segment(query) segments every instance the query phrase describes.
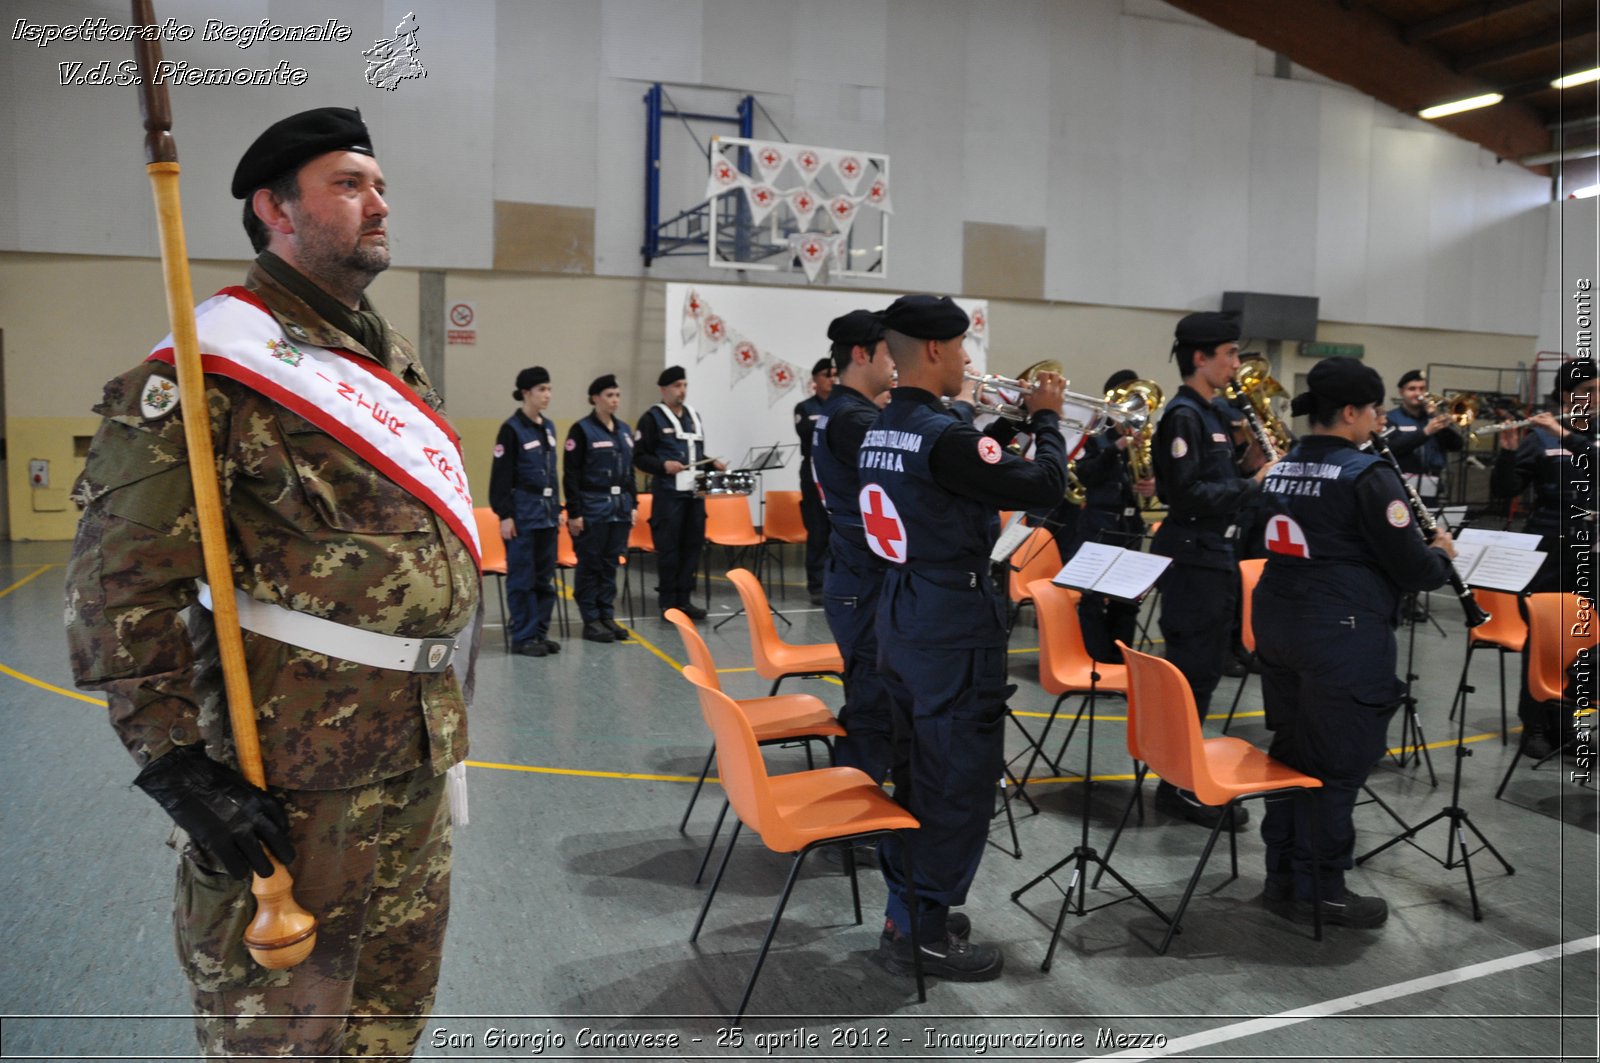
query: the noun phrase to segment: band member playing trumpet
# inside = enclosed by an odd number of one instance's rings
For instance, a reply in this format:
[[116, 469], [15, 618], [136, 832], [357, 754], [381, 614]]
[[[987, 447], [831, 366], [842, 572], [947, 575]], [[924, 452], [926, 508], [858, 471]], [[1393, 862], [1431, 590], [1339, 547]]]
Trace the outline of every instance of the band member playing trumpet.
[[965, 366], [963, 341], [970, 319], [951, 299], [922, 295], [898, 298], [885, 312], [883, 324], [900, 383], [864, 438], [858, 464], [862, 484], [858, 500], [866, 544], [887, 565], [877, 615], [879, 659], [893, 707], [897, 745], [894, 764], [895, 796], [921, 823], [905, 840], [912, 848], [919, 911], [912, 911], [897, 838], [880, 842], [880, 861], [890, 891], [879, 957], [893, 973], [912, 971], [910, 920], [916, 917], [925, 973], [954, 980], [979, 981], [999, 977], [1004, 963], [1000, 949], [968, 940], [968, 921], [951, 917], [950, 908], [963, 903], [984, 851], [996, 782], [1002, 775], [1006, 698], [1006, 600], [988, 576], [995, 510], [1054, 505], [1065, 488], [1065, 443], [1059, 427], [1064, 384], [1059, 374], [1044, 372], [1022, 397], [1035, 449], [1032, 461], [1008, 453], [1000, 442], [948, 414], [940, 400], [961, 391]]
[[1392, 431], [1388, 438], [1388, 445], [1419, 496], [1432, 507], [1444, 496], [1448, 453], [1460, 452], [1465, 445], [1449, 410], [1438, 408], [1428, 400], [1428, 381], [1421, 370], [1413, 369], [1402, 375], [1399, 381], [1400, 404], [1386, 415]]
[[[1526, 429], [1502, 432], [1503, 449], [1495, 461], [1491, 483], [1495, 494], [1506, 498], [1520, 494], [1531, 482], [1534, 492], [1534, 503], [1523, 530], [1543, 537], [1540, 546], [1548, 556], [1527, 591], [1568, 591], [1596, 601], [1596, 496], [1594, 482], [1597, 456], [1595, 404], [1600, 392], [1593, 359], [1573, 359], [1561, 365], [1552, 395], [1558, 410], [1533, 414]], [[1523, 746], [1535, 763], [1554, 749], [1562, 737], [1544, 707], [1530, 698], [1525, 671], [1518, 713], [1524, 724]]]
[[[1138, 429], [1114, 422], [1101, 431], [1086, 437], [1083, 454], [1075, 460], [1075, 472], [1084, 489], [1084, 501], [1077, 520], [1077, 542], [1103, 543], [1123, 548], [1139, 549], [1146, 527], [1140, 508], [1141, 500], [1155, 496], [1155, 478], [1136, 479], [1130, 464], [1130, 447], [1136, 444]], [[1134, 645], [1139, 603], [1085, 593], [1080, 601], [1079, 614], [1085, 645], [1094, 660], [1111, 663], [1121, 662], [1121, 655], [1114, 642]], [[1136, 373], [1125, 368], [1108, 378], [1104, 387], [1108, 395], [1120, 385], [1139, 379]]]
[[[1386, 902], [1347, 890], [1343, 875], [1354, 865], [1353, 803], [1384, 748], [1386, 730], [1406, 688], [1396, 675], [1396, 629], [1403, 592], [1437, 589], [1449, 578], [1454, 547], [1448, 532], [1439, 529], [1430, 544], [1421, 533], [1403, 486], [1388, 461], [1361, 448], [1378, 429], [1384, 387], [1378, 373], [1358, 361], [1337, 356], [1319, 362], [1308, 375], [1308, 392], [1294, 398], [1293, 413], [1308, 416], [1313, 430], [1265, 478], [1263, 501], [1268, 514], [1268, 560], [1253, 598], [1254, 624], [1273, 757], [1324, 782], [1314, 802], [1282, 797], [1268, 802], [1261, 829], [1267, 850], [1264, 904], [1281, 914], [1311, 922], [1314, 883], [1318, 883], [1324, 923], [1373, 929], [1387, 920]], [[1311, 866], [1311, 838], [1316, 838], [1321, 864]]]
[[[1239, 362], [1239, 327], [1235, 315], [1201, 311], [1182, 318], [1177, 326], [1172, 351], [1184, 384], [1167, 404], [1157, 426], [1153, 452], [1158, 495], [1170, 508], [1152, 542], [1151, 551], [1174, 559], [1158, 583], [1162, 597], [1159, 625], [1165, 641], [1165, 657], [1178, 667], [1190, 684], [1201, 720], [1205, 719], [1228, 652], [1239, 583], [1236, 565], [1239, 511], [1258, 491], [1270, 464], [1263, 464], [1252, 477], [1240, 476], [1230, 430], [1211, 401], [1232, 381]], [[1162, 780], [1155, 803], [1164, 812], [1211, 828], [1222, 813]], [[1235, 828], [1248, 821], [1243, 807], [1235, 810]]]

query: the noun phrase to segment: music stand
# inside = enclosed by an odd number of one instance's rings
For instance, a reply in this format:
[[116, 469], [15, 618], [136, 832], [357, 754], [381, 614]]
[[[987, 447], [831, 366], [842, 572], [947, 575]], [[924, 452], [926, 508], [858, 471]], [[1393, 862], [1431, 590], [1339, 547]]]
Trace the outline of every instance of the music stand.
[[[1049, 971], [1067, 913], [1081, 915], [1135, 898], [1170, 927], [1173, 920], [1132, 884], [1089, 844], [1089, 825], [1092, 801], [1094, 732], [1096, 715], [1092, 708], [1099, 672], [1091, 669], [1090, 708], [1088, 712], [1079, 844], [1067, 855], [1011, 894], [1013, 901], [1069, 864], [1073, 865], [1072, 877], [1066, 887], [1041, 971]], [[1084, 543], [1052, 582], [1087, 593], [1103, 594], [1139, 602], [1170, 563], [1170, 558], [1093, 543]], [[1087, 868], [1091, 863], [1102, 873], [1109, 873], [1127, 893], [1091, 907], [1086, 904]]]
[[[776, 443], [751, 446], [739, 466], [729, 471], [754, 474], [756, 478], [756, 493], [758, 497], [758, 527], [765, 528], [765, 505], [764, 472], [786, 467], [790, 457], [799, 449], [799, 443]], [[757, 580], [761, 582], [767, 551], [763, 532], [763, 543], [756, 547], [756, 561], [754, 569]], [[713, 625], [713, 630], [718, 630], [723, 625], [745, 612], [742, 604], [733, 613]], [[776, 606], [770, 606], [773, 615], [791, 627], [793, 623]], [[709, 561], [707, 561], [706, 601], [709, 610]], [[769, 606], [772, 596], [768, 594]]]

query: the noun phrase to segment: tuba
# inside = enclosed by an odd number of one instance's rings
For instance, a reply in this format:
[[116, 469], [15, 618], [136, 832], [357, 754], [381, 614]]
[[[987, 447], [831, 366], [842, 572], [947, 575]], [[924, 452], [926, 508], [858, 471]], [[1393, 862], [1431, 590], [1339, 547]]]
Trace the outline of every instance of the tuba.
[[[1118, 407], [1141, 404], [1146, 413], [1143, 423], [1136, 426], [1128, 451], [1129, 466], [1135, 481], [1154, 478], [1153, 458], [1151, 450], [1155, 427], [1164, 399], [1162, 389], [1153, 382], [1136, 378], [1112, 389], [1105, 394], [1105, 403]], [[1140, 498], [1141, 506], [1146, 509], [1155, 503], [1154, 498]]]
[[1293, 444], [1292, 434], [1274, 409], [1272, 399], [1285, 395], [1284, 389], [1271, 375], [1270, 366], [1266, 359], [1257, 353], [1243, 356], [1234, 376], [1234, 382], [1226, 390], [1226, 396], [1231, 400], [1243, 399], [1246, 403], [1242, 409], [1251, 432], [1268, 461], [1276, 461], [1284, 456]]

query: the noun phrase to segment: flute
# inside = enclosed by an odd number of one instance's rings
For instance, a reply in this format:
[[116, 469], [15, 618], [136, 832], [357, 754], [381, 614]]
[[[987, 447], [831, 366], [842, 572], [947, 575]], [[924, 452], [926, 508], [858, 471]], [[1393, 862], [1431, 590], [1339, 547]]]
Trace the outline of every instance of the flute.
[[[1534, 418], [1530, 417], [1519, 420], [1483, 425], [1473, 429], [1472, 435], [1477, 436], [1487, 435], [1524, 427], [1533, 423]], [[1588, 410], [1581, 413], [1573, 412], [1554, 414], [1555, 418], [1559, 423], [1577, 418], [1589, 416]]]
[[[1371, 438], [1374, 451], [1386, 460], [1396, 473], [1407, 494], [1408, 501], [1419, 531], [1425, 542], [1431, 542], [1437, 533], [1437, 524], [1421, 498], [1407, 480], [1391, 450], [1380, 433], [1374, 433]], [[1450, 586], [1462, 604], [1465, 616], [1465, 623], [1468, 628], [1475, 628], [1489, 621], [1491, 617], [1477, 602], [1471, 590], [1464, 582], [1452, 563], [1448, 570]]]

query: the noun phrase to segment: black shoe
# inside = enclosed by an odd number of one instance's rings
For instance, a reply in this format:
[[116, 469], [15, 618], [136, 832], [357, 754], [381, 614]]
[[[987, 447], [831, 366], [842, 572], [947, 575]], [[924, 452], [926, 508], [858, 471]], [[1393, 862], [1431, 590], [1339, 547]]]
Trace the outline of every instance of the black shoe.
[[[1227, 814], [1224, 807], [1203, 805], [1191, 792], [1181, 790], [1164, 782], [1158, 787], [1154, 803], [1156, 809], [1167, 815], [1183, 819], [1208, 828], [1214, 828]], [[1232, 828], [1236, 833], [1249, 823], [1249, 810], [1243, 807], [1234, 807]]]
[[[971, 919], [964, 913], [952, 911], [946, 915], [946, 934], [965, 941], [971, 936]], [[879, 938], [877, 954], [880, 962], [886, 962], [894, 946], [895, 935], [889, 922], [885, 919], [885, 924]]]
[[[1347, 890], [1336, 900], [1321, 900], [1323, 922], [1329, 925], [1368, 929], [1381, 927], [1386, 922], [1388, 911], [1386, 902], [1382, 898], [1362, 896]], [[1294, 904], [1294, 917], [1297, 922], [1313, 924], [1313, 901], [1301, 899]]]
[[1223, 667], [1223, 676], [1242, 679], [1250, 674], [1250, 670], [1246, 662], [1237, 657], [1230, 655], [1225, 661]]
[[593, 620], [585, 623], [582, 636], [585, 640], [601, 643], [610, 643], [615, 641], [615, 636], [600, 620]]
[[560, 653], [560, 644], [553, 640], [546, 638], [542, 641], [547, 652], [552, 655]]
[[534, 657], [545, 657], [549, 651], [541, 639], [532, 641], [522, 642], [513, 644], [513, 654], [522, 655]]
[[1294, 919], [1294, 883], [1292, 878], [1276, 879], [1269, 877], [1265, 882], [1260, 900], [1263, 906], [1270, 912], [1284, 918]]
[[[1004, 955], [998, 947], [978, 944], [955, 936], [947, 930], [945, 941], [935, 944], [924, 943], [921, 947], [921, 964], [924, 975], [956, 981], [978, 982], [998, 979], [1003, 971]], [[909, 935], [894, 935], [885, 957], [884, 968], [896, 975], [913, 976], [915, 971]]]
[[1542, 760], [1555, 751], [1556, 747], [1547, 729], [1530, 725], [1525, 730], [1522, 738], [1521, 749], [1523, 756], [1535, 763]]
[[809, 591], [809, 597], [810, 603], [815, 606], [821, 606], [825, 604], [825, 599], [823, 593], [819, 591]]
[[631, 633], [626, 628], [619, 624], [612, 617], [605, 617], [600, 621], [613, 635], [615, 641], [620, 642], [630, 641], [631, 637]]
[[687, 602], [677, 607], [692, 620], [697, 621], [705, 619], [708, 615], [706, 611], [697, 606]]

